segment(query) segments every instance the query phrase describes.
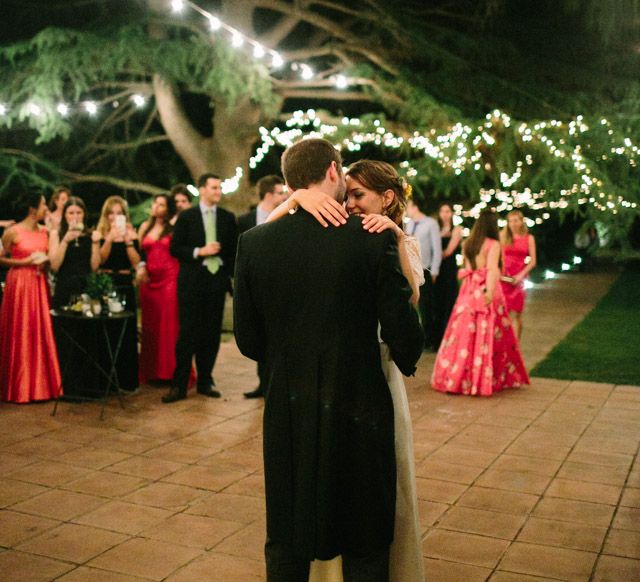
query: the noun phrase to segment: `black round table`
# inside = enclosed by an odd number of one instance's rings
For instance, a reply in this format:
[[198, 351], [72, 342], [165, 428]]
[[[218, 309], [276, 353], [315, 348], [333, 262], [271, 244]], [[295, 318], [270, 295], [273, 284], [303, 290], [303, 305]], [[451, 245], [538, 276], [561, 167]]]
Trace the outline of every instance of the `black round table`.
[[66, 309], [52, 309], [51, 313], [61, 371], [61, 385], [58, 390], [52, 415], [56, 415], [58, 404], [61, 399], [71, 401], [103, 401], [100, 418], [104, 419], [105, 407], [111, 393], [115, 392], [119, 398], [120, 406], [124, 407], [119, 379], [119, 368], [122, 364], [120, 354], [127, 327], [136, 323], [134, 311], [127, 311], [89, 316]]

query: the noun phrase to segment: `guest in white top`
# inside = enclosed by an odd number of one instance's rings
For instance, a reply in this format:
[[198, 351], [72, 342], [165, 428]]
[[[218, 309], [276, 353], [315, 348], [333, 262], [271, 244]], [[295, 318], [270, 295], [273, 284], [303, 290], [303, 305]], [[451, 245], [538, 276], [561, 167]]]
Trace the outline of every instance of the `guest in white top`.
[[418, 203], [411, 199], [407, 206], [406, 215], [410, 219], [405, 229], [408, 234], [416, 237], [419, 242], [424, 272], [425, 282], [420, 289], [419, 309], [425, 337], [425, 350], [431, 350], [435, 349], [436, 333], [434, 290], [434, 284], [438, 276], [442, 257], [441, 241], [438, 222], [434, 219], [424, 214]]

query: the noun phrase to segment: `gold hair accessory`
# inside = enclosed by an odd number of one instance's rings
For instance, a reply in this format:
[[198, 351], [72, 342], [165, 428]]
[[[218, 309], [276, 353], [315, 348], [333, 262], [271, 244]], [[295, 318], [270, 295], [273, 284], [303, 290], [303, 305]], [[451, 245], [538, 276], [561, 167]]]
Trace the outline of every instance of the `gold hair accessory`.
[[404, 178], [402, 182], [403, 189], [403, 193], [406, 200], [411, 200], [412, 198], [412, 194], [413, 190], [411, 184], [409, 184]]

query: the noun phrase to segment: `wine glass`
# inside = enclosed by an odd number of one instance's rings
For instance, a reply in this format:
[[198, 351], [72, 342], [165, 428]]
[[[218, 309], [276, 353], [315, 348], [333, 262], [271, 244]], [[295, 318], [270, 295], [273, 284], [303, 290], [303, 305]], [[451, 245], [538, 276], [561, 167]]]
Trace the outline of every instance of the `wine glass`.
[[[84, 230], [84, 226], [83, 222], [76, 222], [71, 225], [71, 230], [79, 232], [81, 234]], [[80, 236], [76, 237], [74, 241], [74, 245], [75, 247], [79, 247], [79, 237]]]

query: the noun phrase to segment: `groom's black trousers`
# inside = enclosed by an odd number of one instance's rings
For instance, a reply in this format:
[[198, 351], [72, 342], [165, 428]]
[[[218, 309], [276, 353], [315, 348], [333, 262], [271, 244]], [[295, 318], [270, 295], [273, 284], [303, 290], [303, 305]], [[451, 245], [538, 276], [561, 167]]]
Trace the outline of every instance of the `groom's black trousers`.
[[[265, 549], [267, 572], [267, 582], [308, 582], [310, 567], [310, 561], [300, 560], [289, 547], [285, 545], [267, 541]], [[389, 582], [389, 547], [385, 551], [358, 557], [343, 554], [342, 559], [343, 582]]]

